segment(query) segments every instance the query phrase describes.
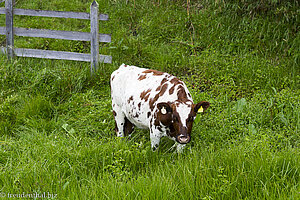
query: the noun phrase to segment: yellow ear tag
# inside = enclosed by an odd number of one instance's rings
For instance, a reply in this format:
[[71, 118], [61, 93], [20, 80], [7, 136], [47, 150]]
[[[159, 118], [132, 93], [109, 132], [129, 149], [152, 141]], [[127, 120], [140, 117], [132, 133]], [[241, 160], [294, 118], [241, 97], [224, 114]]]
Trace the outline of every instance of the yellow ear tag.
[[198, 109], [198, 113], [203, 113], [203, 111], [204, 111], [202, 106]]

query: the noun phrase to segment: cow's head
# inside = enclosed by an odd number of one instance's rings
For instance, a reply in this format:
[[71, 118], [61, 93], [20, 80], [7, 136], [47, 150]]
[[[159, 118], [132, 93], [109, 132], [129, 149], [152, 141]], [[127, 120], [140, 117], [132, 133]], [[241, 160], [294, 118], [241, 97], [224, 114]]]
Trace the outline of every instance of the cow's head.
[[183, 102], [167, 103], [165, 102], [157, 104], [157, 119], [157, 124], [161, 124], [169, 129], [168, 135], [173, 138], [175, 138], [178, 143], [182, 144], [186, 144], [190, 142], [191, 136], [190, 134], [192, 130], [193, 123], [198, 112], [198, 111], [203, 112], [209, 107], [210, 103], [206, 101], [201, 101], [200, 103], [194, 104], [191, 102], [187, 102], [181, 103]]

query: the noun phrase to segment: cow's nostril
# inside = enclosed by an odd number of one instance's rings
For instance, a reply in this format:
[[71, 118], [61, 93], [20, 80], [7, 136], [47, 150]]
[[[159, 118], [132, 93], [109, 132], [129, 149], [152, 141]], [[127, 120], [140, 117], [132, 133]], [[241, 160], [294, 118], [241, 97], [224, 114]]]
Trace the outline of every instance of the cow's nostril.
[[190, 137], [188, 136], [180, 135], [177, 137], [177, 141], [182, 144], [188, 144], [186, 143], [190, 142]]

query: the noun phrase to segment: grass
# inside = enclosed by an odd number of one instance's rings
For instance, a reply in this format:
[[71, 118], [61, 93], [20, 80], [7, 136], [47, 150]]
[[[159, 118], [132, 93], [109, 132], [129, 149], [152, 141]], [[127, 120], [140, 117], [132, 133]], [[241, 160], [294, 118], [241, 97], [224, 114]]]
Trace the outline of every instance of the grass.
[[[245, 1], [241, 3], [234, 1], [192, 1], [187, 10], [187, 1], [99, 1], [101, 12], [109, 14], [110, 21], [100, 23], [102, 33], [112, 33], [112, 43], [101, 45], [101, 54], [113, 55], [112, 65], [102, 64], [95, 75], [90, 76], [89, 63], [25, 58], [17, 58], [10, 62], [0, 54], [0, 193], [4, 200], [10, 194], [45, 194], [48, 199], [296, 199], [300, 198], [299, 105], [299, 35], [297, 31], [298, 18], [297, 1]], [[109, 79], [111, 73], [123, 63], [161, 70], [176, 75], [186, 82], [195, 102], [206, 100], [212, 104], [205, 114], [198, 116], [193, 128], [193, 139], [181, 155], [169, 149], [174, 143], [164, 138], [158, 151], [152, 153], [148, 131], [136, 130], [133, 138], [120, 139], [115, 136], [113, 118], [111, 109]], [[89, 25], [86, 21], [27, 17], [15, 17], [15, 26], [24, 27], [79, 31], [88, 31]], [[89, 52], [89, 43], [59, 40], [18, 37], [15, 42], [16, 47], [85, 52]], [[90, 1], [60, 1], [47, 2], [41, 1], [16, 1], [17, 8], [89, 12]], [[0, 16], [0, 27], [5, 25], [4, 16]], [[0, 35], [0, 44], [5, 44], [5, 38]]]

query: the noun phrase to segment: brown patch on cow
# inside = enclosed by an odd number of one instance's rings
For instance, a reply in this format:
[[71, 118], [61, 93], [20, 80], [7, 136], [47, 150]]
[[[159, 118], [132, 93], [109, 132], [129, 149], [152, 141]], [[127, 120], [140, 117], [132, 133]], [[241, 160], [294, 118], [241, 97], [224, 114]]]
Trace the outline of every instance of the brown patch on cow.
[[166, 81], [167, 83], [167, 78], [163, 78], [160, 84], [161, 85], [163, 85]]
[[150, 95], [151, 89], [150, 89], [143, 91], [140, 95], [141, 100], [143, 100], [147, 101]]
[[[167, 87], [169, 85], [166, 83], [162, 84], [160, 84], [156, 89], [156, 91], [160, 91], [162, 88], [163, 87]], [[163, 82], [163, 81], [162, 80], [162, 82]]]
[[183, 82], [176, 77], [173, 77], [173, 79], [169, 81], [171, 82], [171, 83], [176, 85], [183, 84]]
[[129, 104], [131, 100], [132, 102], [133, 100], [133, 96], [131, 96], [127, 101]]
[[146, 95], [145, 98], [145, 102], [147, 102], [150, 96], [150, 93]]
[[188, 100], [186, 92], [183, 86], [181, 85], [180, 85], [177, 90], [177, 94], [178, 98], [179, 101], [186, 102]]
[[112, 76], [111, 80], [114, 80], [115, 76], [116, 75]]
[[140, 80], [146, 79], [146, 75], [140, 75], [138, 79], [138, 80], [142, 81]]
[[156, 89], [155, 91], [160, 91], [162, 87], [160, 84]]
[[141, 106], [141, 102], [139, 102], [138, 104], [138, 108], [140, 111]]
[[171, 96], [173, 94], [176, 86], [178, 85], [182, 85], [183, 84], [182, 81], [175, 77], [169, 82], [174, 85], [170, 88], [169, 93]]
[[151, 116], [151, 112], [149, 111], [147, 114], [147, 118], [149, 118]]
[[155, 98], [151, 98], [149, 101], [150, 109], [153, 110], [154, 108], [154, 104], [158, 99], [160, 97], [164, 94], [168, 86], [167, 84], [164, 84], [160, 89], [158, 93], [153, 97]]
[[174, 84], [169, 90], [169, 94], [172, 95], [174, 93], [175, 87], [177, 85]]
[[164, 74], [164, 72], [159, 71], [155, 70], [149, 69], [142, 72], [145, 73], [153, 73], [154, 76], [159, 76]]
[[113, 109], [113, 116], [116, 117], [117, 115], [117, 114]]

